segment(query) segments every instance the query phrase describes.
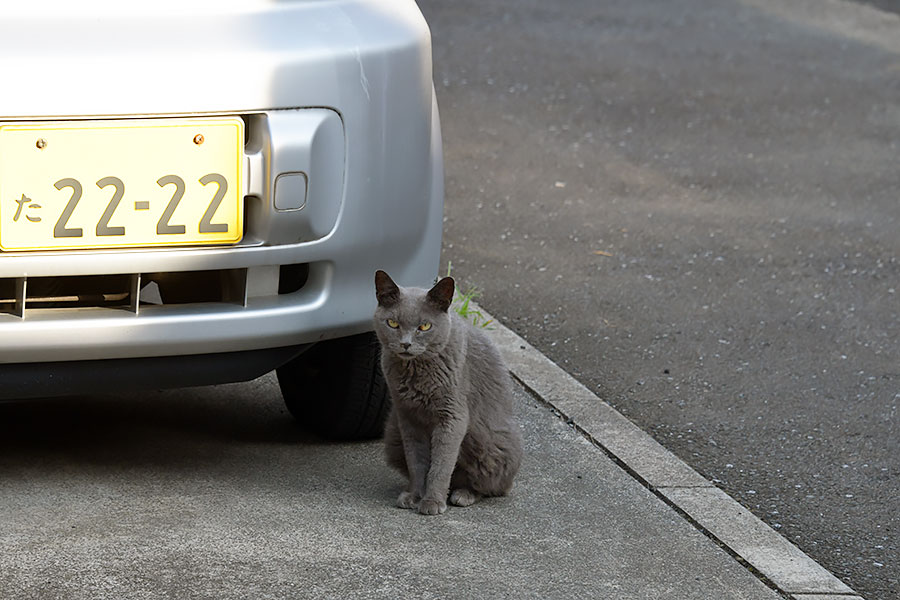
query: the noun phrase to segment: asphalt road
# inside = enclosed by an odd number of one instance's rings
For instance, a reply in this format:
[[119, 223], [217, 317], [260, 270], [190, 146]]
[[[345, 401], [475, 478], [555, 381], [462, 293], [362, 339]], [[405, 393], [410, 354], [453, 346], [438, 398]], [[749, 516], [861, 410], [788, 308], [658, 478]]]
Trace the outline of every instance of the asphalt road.
[[653, 1], [419, 0], [433, 33], [436, 84], [443, 121], [447, 181], [444, 259], [463, 283], [482, 289], [481, 304], [682, 458], [870, 600], [893, 599], [900, 586], [900, 416], [900, 20], [897, 15], [837, 0], [659, 0]]
[[900, 14], [900, 0], [856, 0], [862, 3], [872, 5], [882, 10]]

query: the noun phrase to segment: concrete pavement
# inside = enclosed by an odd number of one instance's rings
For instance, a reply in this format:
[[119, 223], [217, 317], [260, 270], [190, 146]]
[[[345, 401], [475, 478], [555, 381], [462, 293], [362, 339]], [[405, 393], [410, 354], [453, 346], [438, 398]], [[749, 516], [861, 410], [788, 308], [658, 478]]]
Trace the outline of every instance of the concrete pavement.
[[512, 495], [428, 518], [392, 506], [404, 481], [384, 465], [380, 443], [329, 444], [302, 434], [284, 411], [274, 376], [230, 386], [0, 405], [0, 510], [4, 517], [0, 538], [0, 598], [603, 598], [778, 599], [802, 592], [827, 595], [793, 597], [847, 600], [852, 591], [729, 499], [510, 331], [500, 326], [493, 332], [517, 378], [516, 399], [528, 455]]

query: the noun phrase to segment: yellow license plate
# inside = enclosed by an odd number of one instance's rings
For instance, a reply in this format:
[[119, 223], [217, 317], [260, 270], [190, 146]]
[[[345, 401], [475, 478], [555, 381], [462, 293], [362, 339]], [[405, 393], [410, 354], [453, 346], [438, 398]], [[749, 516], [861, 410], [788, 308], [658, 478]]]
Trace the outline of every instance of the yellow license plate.
[[0, 250], [15, 251], [220, 244], [236, 244], [242, 237], [243, 213], [242, 173], [243, 121], [225, 117], [69, 122], [0, 125]]

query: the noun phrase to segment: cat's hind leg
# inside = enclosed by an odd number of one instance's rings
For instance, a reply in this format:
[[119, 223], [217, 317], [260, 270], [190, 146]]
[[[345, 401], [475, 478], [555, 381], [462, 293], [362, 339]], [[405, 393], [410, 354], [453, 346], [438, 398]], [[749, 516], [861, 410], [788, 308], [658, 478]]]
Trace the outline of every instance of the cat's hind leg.
[[466, 466], [468, 483], [467, 487], [481, 497], [495, 497], [508, 495], [512, 487], [514, 478], [520, 466], [522, 453], [521, 446], [521, 438], [517, 431], [513, 430], [493, 432], [492, 442], [484, 444], [480, 449], [480, 453], [473, 456]]

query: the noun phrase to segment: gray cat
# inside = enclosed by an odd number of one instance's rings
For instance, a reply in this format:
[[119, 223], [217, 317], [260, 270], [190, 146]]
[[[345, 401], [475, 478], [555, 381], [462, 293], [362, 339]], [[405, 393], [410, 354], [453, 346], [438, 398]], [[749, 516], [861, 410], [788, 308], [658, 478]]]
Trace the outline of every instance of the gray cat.
[[486, 336], [449, 309], [455, 289], [452, 277], [443, 278], [431, 290], [398, 287], [385, 271], [376, 271], [375, 282], [378, 305], [374, 316], [375, 330], [382, 346], [381, 365], [394, 404], [385, 428], [385, 446], [388, 463], [409, 478], [408, 488], [398, 496], [397, 505], [429, 515], [445, 513], [448, 501], [455, 506], [468, 506], [485, 496], [502, 496], [509, 493], [522, 458], [521, 436], [512, 416], [512, 398], [509, 375], [497, 350]]

